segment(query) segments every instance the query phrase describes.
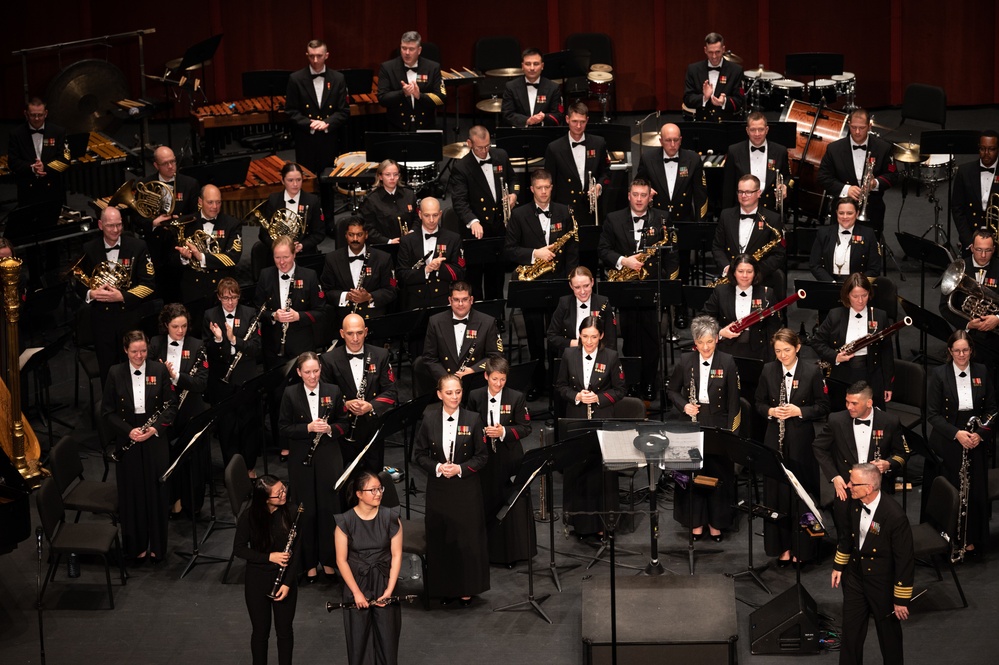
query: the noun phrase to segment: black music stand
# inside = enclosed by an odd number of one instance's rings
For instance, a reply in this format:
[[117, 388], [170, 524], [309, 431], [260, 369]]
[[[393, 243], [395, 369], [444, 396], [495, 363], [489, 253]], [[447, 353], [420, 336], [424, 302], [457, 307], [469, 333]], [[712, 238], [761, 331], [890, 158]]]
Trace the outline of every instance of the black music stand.
[[[683, 137], [683, 147], [694, 151], [702, 155], [725, 155], [732, 142], [730, 131], [725, 123], [702, 121], [684, 122], [682, 127]], [[746, 124], [740, 122], [736, 123], [729, 123], [744, 128]]]
[[793, 53], [785, 55], [785, 76], [812, 77], [812, 86], [820, 75], [841, 75], [843, 72], [844, 58], [843, 54], [831, 53], [814, 52], [810, 53]]
[[[245, 408], [258, 409], [261, 402], [268, 405], [268, 409], [275, 406], [270, 398], [271, 393], [280, 385], [288, 382], [288, 375], [296, 360], [292, 359], [250, 379], [244, 383], [234, 395], [227, 398], [215, 408], [231, 400], [236, 401]], [[264, 440], [260, 453], [263, 459], [264, 473], [268, 474], [267, 449], [267, 444]], [[272, 434], [272, 441], [278, 444], [278, 434], [275, 430]], [[277, 429], [277, 416], [271, 418], [272, 426]]]
[[[403, 344], [415, 338], [425, 334], [427, 322], [430, 312], [426, 309], [418, 309], [414, 310], [392, 313], [366, 320], [366, 325], [368, 329], [367, 339], [372, 341], [387, 342], [390, 346], [398, 340], [400, 346], [395, 369], [397, 375], [401, 377], [401, 370], [402, 360], [401, 355]], [[413, 385], [415, 389], [415, 380]]]
[[349, 105], [351, 95], [362, 95], [371, 94], [373, 87], [374, 73], [372, 69], [362, 68], [349, 68], [339, 70], [344, 77], [348, 101]]
[[563, 50], [543, 55], [543, 60], [547, 73], [547, 77], [553, 80], [561, 80], [560, 90], [562, 96], [561, 103], [563, 109], [569, 106], [566, 102], [566, 89], [570, 78], [584, 78], [589, 70], [589, 53], [582, 54], [569, 50]]
[[203, 185], [210, 184], [220, 188], [231, 185], [242, 185], [246, 180], [251, 162], [251, 156], [243, 156], [204, 164], [194, 165], [181, 169], [181, 173], [192, 177], [199, 183]]
[[[920, 153], [927, 154], [977, 155], [980, 132], [976, 130], [943, 130], [922, 131], [919, 142]], [[951, 238], [951, 228], [952, 212], [949, 204], [947, 210], [947, 239], [949, 245]], [[951, 202], [953, 179], [953, 173], [948, 176], [948, 202]]]
[[[269, 118], [269, 124], [276, 124], [275, 117], [277, 113], [276, 97], [283, 96], [287, 93], [291, 70], [260, 70], [243, 72], [241, 79], [242, 94], [245, 98], [258, 97], [268, 97], [271, 102], [271, 110], [268, 114]], [[271, 154], [276, 154], [285, 133], [283, 129], [271, 132]], [[259, 145], [264, 144], [258, 137], [254, 137]]]
[[432, 162], [436, 165], [443, 161], [443, 133], [438, 130], [413, 132], [366, 132], [365, 137], [366, 161], [377, 163], [389, 159], [394, 159], [405, 169], [409, 162]]
[[[789, 148], [793, 149], [796, 144], [798, 131], [796, 122], [768, 122], [769, 129], [766, 140], [774, 142]], [[741, 138], [739, 140], [746, 140]]]
[[397, 265], [397, 257], [399, 249], [399, 243], [386, 243], [384, 244], [372, 244], [371, 247], [390, 255], [392, 267]]
[[933, 241], [905, 232], [896, 232], [896, 237], [905, 255], [915, 259], [919, 260], [921, 277], [920, 284], [920, 307], [925, 307], [925, 290], [926, 268], [927, 264], [944, 271], [955, 259], [946, 248]]
[[684, 301], [689, 308], [696, 312], [704, 311], [704, 307], [714, 290], [714, 287], [690, 285], [683, 285], [682, 289]]
[[502, 256], [506, 237], [485, 237], [480, 239], [463, 239], [460, 244], [467, 265], [476, 265], [502, 263], [506, 260]]
[[[697, 278], [700, 284], [704, 284], [707, 280], [707, 273], [706, 260], [710, 255], [717, 226], [713, 223], [691, 222], [680, 221], [675, 223], [677, 235], [677, 250], [681, 258], [691, 251], [696, 253], [696, 260]], [[684, 280], [693, 283], [694, 275], [692, 274], [690, 280]]]
[[562, 127], [552, 127], [538, 126], [530, 128], [497, 127], [493, 136], [496, 147], [506, 151], [510, 159], [522, 159], [526, 161], [544, 158], [548, 144], [566, 135], [566, 130]]
[[421, 419], [426, 408], [437, 400], [437, 396], [431, 393], [410, 400], [385, 413], [382, 419], [381, 434], [384, 440], [398, 432], [403, 432], [404, 470], [404, 476], [406, 480], [406, 520], [410, 519], [410, 496], [419, 492], [415, 486], [415, 482], [410, 472], [410, 459], [412, 452], [416, 425]]
[[223, 34], [218, 34], [193, 45], [187, 49], [178, 66], [174, 70], [167, 69], [167, 77], [173, 72], [184, 72], [196, 65], [202, 65], [212, 60], [223, 37]]
[[806, 291], [808, 297], [797, 301], [796, 306], [800, 309], [807, 309], [816, 310], [819, 322], [821, 322], [829, 311], [843, 305], [840, 299], [842, 284], [835, 282], [795, 279], [794, 284], [795, 292], [802, 289]]

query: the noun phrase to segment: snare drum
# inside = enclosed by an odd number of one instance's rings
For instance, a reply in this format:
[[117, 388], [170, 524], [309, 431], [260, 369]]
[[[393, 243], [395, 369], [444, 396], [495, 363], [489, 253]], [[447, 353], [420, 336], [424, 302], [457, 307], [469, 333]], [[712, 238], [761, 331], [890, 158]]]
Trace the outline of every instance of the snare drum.
[[[366, 174], [370, 168], [372, 178], [375, 165], [367, 163], [365, 151], [357, 151], [341, 154], [335, 161], [331, 176], [342, 177], [350, 177]], [[370, 187], [362, 187], [359, 180], [355, 183], [344, 181], [338, 182], [336, 186], [337, 191], [344, 196], [348, 196], [352, 194], [365, 196], [370, 192]], [[366, 163], [369, 168], [363, 168]]]
[[424, 185], [434, 181], [437, 177], [437, 166], [435, 162], [429, 161], [411, 161], [404, 164], [400, 162], [401, 176], [410, 188], [417, 190]]
[[838, 96], [837, 84], [835, 80], [829, 79], [817, 79], [813, 84], [809, 85], [809, 100], [813, 103], [817, 104], [824, 99], [827, 105], [836, 103]]
[[770, 105], [770, 110], [777, 110], [783, 108], [788, 101], [793, 100], [804, 100], [804, 83], [790, 79], [778, 79], [771, 82]]
[[758, 93], [761, 97], [765, 97], [770, 94], [773, 81], [781, 79], [782, 75], [776, 72], [757, 69], [744, 71], [743, 74], [745, 80], [744, 87], [747, 91], [755, 84], [753, 91]]
[[837, 93], [844, 96], [851, 94], [854, 90], [856, 81], [854, 72], [844, 72], [840, 75], [834, 75], [830, 78], [835, 82]]
[[588, 87], [589, 93], [594, 96], [603, 96], [608, 94], [614, 78], [612, 73], [605, 71], [590, 71], [587, 75]]
[[954, 155], [948, 154], [931, 154], [927, 159], [920, 163], [919, 168], [919, 177], [920, 181], [926, 184], [930, 184], [942, 182], [950, 179], [954, 169], [955, 162]]

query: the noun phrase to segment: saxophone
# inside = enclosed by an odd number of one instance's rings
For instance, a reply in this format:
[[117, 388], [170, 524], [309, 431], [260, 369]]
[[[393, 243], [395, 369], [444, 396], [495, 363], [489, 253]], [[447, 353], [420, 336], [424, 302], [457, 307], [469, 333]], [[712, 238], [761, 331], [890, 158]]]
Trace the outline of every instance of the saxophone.
[[[959, 488], [960, 506], [957, 517], [956, 538], [960, 545], [953, 548], [951, 555], [951, 563], [963, 561], [967, 550], [967, 534], [969, 510], [970, 474], [970, 461], [967, 448], [962, 447], [962, 456], [959, 474]], [[981, 419], [973, 414], [963, 430], [973, 432], [977, 429], [990, 429], [993, 421], [997, 416], [999, 412], [992, 412]]]
[[637, 255], [637, 259], [643, 263], [643, 267], [638, 271], [623, 266], [619, 269], [611, 269], [607, 271], [608, 281], [613, 282], [619, 282], [643, 280], [648, 276], [649, 270], [644, 264], [664, 246], [671, 242], [670, 233], [666, 232], [665, 237], [661, 240], [648, 247]]
[[[785, 419], [781, 418], [778, 418], [778, 451], [783, 459], [783, 444], [785, 436], [786, 426]], [[779, 401], [778, 408], [786, 406], [788, 402], [787, 388], [785, 378], [782, 376], [780, 380]]]
[[512, 213], [512, 211], [509, 199], [509, 193], [508, 184], [504, 178], [501, 189], [502, 209], [504, 227], [508, 223]]
[[[298, 526], [299, 520], [304, 510], [304, 503], [300, 503], [294, 520], [290, 528], [288, 538], [285, 547], [282, 551], [283, 554], [290, 554], [294, 546], [298, 533]], [[273, 585], [272, 590], [267, 596], [275, 601], [282, 585], [285, 574], [287, 570], [287, 566], [281, 566]]]
[[[545, 274], [554, 271], [557, 261], [557, 257], [549, 261], [536, 261], [535, 263], [516, 267], [516, 271], [519, 281], [532, 281]], [[549, 245], [549, 250], [557, 255], [563, 250], [565, 244], [570, 240], [574, 240], [578, 241], [578, 225], [573, 215], [572, 217], [573, 227], [572, 232], [564, 234]]]
[[[362, 287], [365, 279], [365, 272], [370, 256], [370, 252], [365, 254], [364, 260], [362, 264], [355, 289], [359, 291]], [[359, 301], [352, 304], [352, 312], [357, 314], [362, 305]]]
[[[249, 326], [243, 338], [244, 345], [249, 340], [251, 336], [258, 328], [261, 316], [266, 310], [266, 302], [260, 309]], [[222, 380], [223, 383], [228, 383], [231, 377], [233, 371], [243, 356], [243, 351], [241, 350], [235, 354], [232, 362]]]
[[[688, 391], [688, 403], [695, 406], [698, 406], [698, 393], [695, 379], [694, 368], [691, 368], [691, 376]], [[691, 416], [691, 420], [693, 423], [697, 423], [697, 415], [695, 414]]]
[[865, 162], [864, 169], [860, 184], [861, 191], [859, 196], [858, 203], [860, 211], [856, 221], [865, 222], [869, 221], [866, 213], [870, 191], [872, 190], [874, 181], [873, 168], [876, 161], [874, 157], [868, 157]]
[[[371, 361], [370, 354], [367, 354], [362, 368], [362, 375], [357, 392], [356, 399], [365, 400], [368, 383], [368, 371]], [[360, 416], [355, 414], [352, 419], [349, 431], [344, 441], [354, 443], [353, 434]]]
[[[755, 251], [752, 255], [754, 259], [758, 262], [777, 246], [783, 242], [783, 234], [777, 229], [771, 225], [764, 222], [766, 228], [770, 229], [774, 237], [773, 239]], [[730, 283], [731, 279], [729, 275], [725, 275], [706, 285], [711, 288]]]

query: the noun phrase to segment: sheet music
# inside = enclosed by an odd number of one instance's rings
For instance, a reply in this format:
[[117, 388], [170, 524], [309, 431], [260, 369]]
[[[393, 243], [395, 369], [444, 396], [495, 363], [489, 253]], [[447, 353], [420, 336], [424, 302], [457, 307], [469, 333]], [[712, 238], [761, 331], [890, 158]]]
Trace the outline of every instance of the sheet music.
[[699, 430], [693, 431], [669, 431], [670, 445], [664, 452], [661, 462], [667, 468], [679, 470], [690, 470], [701, 469], [703, 465], [704, 437], [703, 432]]
[[697, 428], [684, 428], [682, 432], [663, 425], [643, 425], [641, 434], [637, 429], [615, 430], [598, 430], [597, 434], [604, 462], [607, 467], [616, 469], [645, 467], [647, 463], [646, 454], [635, 445], [636, 436], [661, 433], [668, 438], [669, 444], [665, 451], [657, 455], [654, 460], [661, 468], [682, 469], [700, 469], [703, 464], [703, 433]]
[[632, 444], [638, 432], [634, 429], [614, 431], [598, 430], [597, 435], [604, 463], [607, 467], [622, 468], [641, 468], [646, 466], [645, 456]]
[[802, 486], [794, 474], [782, 464], [783, 469], [792, 486], [800, 498], [822, 527], [824, 529], [826, 528], [822, 515], [805, 488]]

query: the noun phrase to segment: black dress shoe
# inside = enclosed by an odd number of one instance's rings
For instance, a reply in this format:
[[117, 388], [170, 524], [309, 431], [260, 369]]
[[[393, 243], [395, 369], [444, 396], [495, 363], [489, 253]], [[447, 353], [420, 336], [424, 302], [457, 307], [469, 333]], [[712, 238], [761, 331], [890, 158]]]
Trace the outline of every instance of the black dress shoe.
[[279, 461], [282, 462], [286, 462], [288, 459], [288, 455], [280, 452], [279, 457]]
[[442, 606], [446, 606], [451, 604], [455, 602], [455, 598], [449, 597], [442, 597], [439, 602]]
[[312, 585], [316, 583], [319, 577], [318, 573], [312, 577], [306, 574], [304, 576], [304, 583]]
[[776, 563], [777, 567], [782, 568], [787, 568], [791, 563], [791, 559], [777, 559]]
[[175, 521], [183, 519], [185, 515], [183, 511], [172, 512], [171, 510], [168, 515], [168, 520]]
[[720, 533], [716, 535], [710, 535], [711, 540], [712, 540], [717, 543], [721, 543], [724, 539], [724, 533]]
[[701, 533], [692, 533], [692, 538], [694, 542], [699, 541], [703, 538], [704, 534], [703, 532]]
[[647, 384], [644, 388], [644, 392], [643, 397], [645, 401], [650, 402], [654, 401], [656, 394], [655, 387], [651, 384]]
[[473, 598], [463, 599], [465, 598], [460, 598], [458, 601], [459, 606], [464, 607], [468, 607], [472, 604]]

